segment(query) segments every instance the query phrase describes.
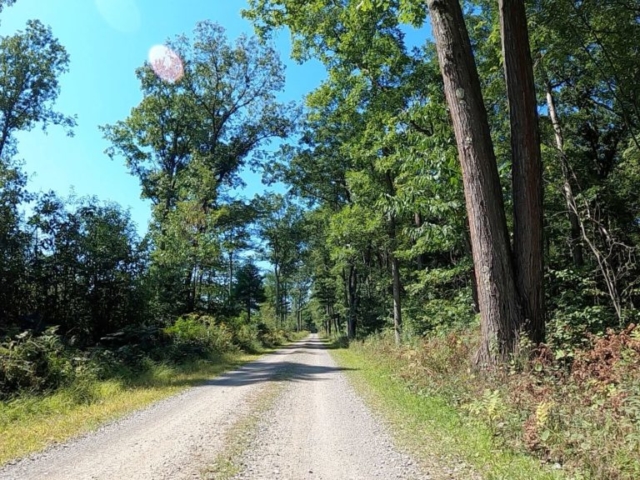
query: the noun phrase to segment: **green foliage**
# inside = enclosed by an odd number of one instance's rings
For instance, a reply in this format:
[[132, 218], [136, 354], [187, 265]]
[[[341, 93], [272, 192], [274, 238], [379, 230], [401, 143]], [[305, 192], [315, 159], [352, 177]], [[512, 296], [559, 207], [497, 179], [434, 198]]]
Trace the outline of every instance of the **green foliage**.
[[[352, 377], [354, 385], [391, 425], [397, 443], [413, 454], [414, 458], [428, 462], [431, 475], [450, 476], [450, 465], [455, 464], [456, 474], [461, 478], [514, 479], [528, 480], [565, 478], [562, 472], [524, 453], [512, 449], [502, 444], [496, 430], [489, 429], [486, 424], [471, 420], [465, 409], [460, 408], [458, 403], [452, 402], [444, 391], [440, 394], [425, 387], [425, 383], [442, 379], [441, 385], [454, 379], [445, 365], [449, 361], [453, 361], [455, 370], [467, 367], [466, 360], [458, 363], [455, 354], [465, 354], [465, 338], [458, 333], [451, 342], [440, 336], [439, 344], [429, 343], [436, 351], [425, 357], [418, 349], [397, 349], [392, 335], [371, 338], [363, 342], [353, 342], [348, 349], [331, 351], [341, 367], [354, 370], [348, 373]], [[493, 399], [495, 394], [486, 397], [495, 406], [489, 410], [495, 413], [500, 407]], [[444, 373], [437, 373], [436, 364], [445, 367]], [[429, 356], [430, 367], [426, 368], [423, 360]], [[464, 388], [464, 384], [456, 387], [458, 391]]]
[[217, 297], [219, 284], [213, 278], [224, 262], [223, 253], [229, 258], [227, 285], [233, 283], [231, 263], [236, 252], [248, 247], [246, 228], [252, 219], [253, 208], [228, 198], [230, 190], [243, 184], [238, 174], [244, 166], [258, 162], [264, 156], [261, 147], [268, 139], [284, 137], [292, 130], [295, 106], [277, 102], [276, 95], [284, 86], [283, 67], [274, 49], [250, 37], [242, 36], [234, 42], [227, 40], [223, 27], [208, 21], [197, 23], [192, 39], [184, 35], [168, 42], [184, 63], [184, 75], [178, 82], [167, 82], [157, 76], [149, 63], [136, 70], [144, 98], [126, 119], [101, 128], [111, 145], [106, 152], [112, 157], [123, 157], [131, 173], [140, 179], [143, 197], [153, 201], [153, 221], [149, 229], [153, 246], [151, 274], [154, 280], [154, 301], [158, 314], [167, 320], [173, 316], [198, 310], [215, 310], [205, 298]]
[[[476, 441], [466, 452], [471, 463], [486, 451], [526, 455], [536, 457], [547, 465], [556, 465], [568, 478], [636, 478], [640, 467], [637, 456], [639, 435], [640, 393], [639, 388], [640, 336], [633, 327], [617, 335], [611, 331], [601, 338], [592, 337], [586, 346], [571, 350], [572, 363], [567, 363], [567, 357], [556, 358], [555, 352], [544, 347], [524, 359], [516, 369], [516, 363], [490, 371], [474, 371], [469, 368], [468, 358], [477, 346], [478, 334], [466, 328], [427, 337], [420, 342], [396, 348], [391, 336], [373, 337], [362, 343], [351, 344], [352, 355], [361, 355], [366, 369], [388, 364], [390, 381], [398, 382], [426, 402], [444, 401], [447, 409], [453, 409], [457, 418], [451, 430], [440, 433], [440, 441], [454, 443], [450, 448], [458, 449], [470, 424], [488, 429], [490, 441], [486, 446]], [[479, 467], [490, 470], [496, 466], [486, 459]], [[436, 411], [445, 407], [431, 406]], [[436, 428], [443, 428], [437, 421]]]
[[[30, 195], [17, 155], [16, 133], [40, 125], [74, 126], [74, 120], [52, 108], [70, 58], [48, 28], [33, 20], [18, 34], [0, 38], [0, 208], [0, 386], [3, 397], [66, 388], [77, 402], [91, 402], [95, 395], [93, 378], [127, 379], [172, 369], [166, 365], [281, 344], [296, 330], [323, 328], [328, 335], [375, 336], [363, 348], [389, 359], [401, 380], [420, 396], [437, 395], [491, 433], [497, 444], [572, 468], [581, 463], [594, 478], [631, 478], [639, 473], [634, 454], [638, 447], [637, 335], [623, 329], [638, 319], [640, 148], [640, 102], [637, 10], [624, 1], [540, 1], [527, 3], [538, 96], [545, 172], [545, 200], [547, 343], [543, 346], [521, 344], [522, 352], [503, 371], [475, 372], [468, 367], [478, 341], [473, 266], [461, 174], [435, 49], [426, 36], [427, 3], [410, 0], [327, 1], [250, 0], [244, 13], [264, 40], [279, 28], [289, 28], [295, 60], [318, 59], [327, 69], [327, 79], [307, 97], [305, 114], [275, 98], [285, 85], [282, 64], [271, 46], [248, 36], [229, 42], [222, 27], [209, 22], [198, 23], [192, 37], [182, 35], [168, 42], [184, 62], [184, 76], [171, 84], [158, 77], [147, 63], [136, 71], [143, 97], [127, 118], [103, 128], [110, 156], [123, 158], [129, 171], [140, 180], [142, 196], [154, 204], [148, 237], [140, 240], [126, 210], [94, 199], [61, 199], [53, 194]], [[507, 210], [511, 208], [510, 148], [498, 5], [488, 0], [462, 2], [487, 108]], [[283, 182], [288, 195], [267, 194], [249, 201], [234, 198], [243, 167], [263, 168], [265, 183]], [[394, 307], [392, 265], [397, 265], [406, 346], [397, 349], [373, 334], [390, 329]], [[424, 45], [411, 49], [406, 42], [407, 22], [426, 34]], [[284, 139], [279, 152], [267, 153], [262, 148], [270, 137]], [[559, 119], [552, 125], [548, 97], [554, 101]], [[253, 256], [269, 263], [272, 270], [254, 264]], [[0, 0], [0, 10], [14, 1]]]
[[58, 77], [67, 71], [69, 60], [68, 53], [53, 35], [51, 29], [35, 19], [27, 23], [26, 29], [11, 36], [0, 36], [0, 68], [3, 72], [0, 82], [0, 165], [6, 162], [16, 153], [15, 132], [33, 129], [36, 124], [40, 124], [45, 128], [48, 124], [61, 125], [71, 129], [75, 124], [75, 120], [52, 109], [52, 105], [59, 93]]
[[35, 335], [31, 332], [27, 331], [0, 343], [0, 397], [6, 398], [18, 392], [32, 394], [50, 391], [72, 383], [78, 383], [87, 378], [94, 378], [94, 373], [88, 362], [88, 358], [77, 352], [77, 356], [65, 345], [61, 336], [56, 333], [56, 328], [51, 328], [39, 335]]
[[224, 323], [216, 324], [213, 318], [205, 315], [201, 316], [195, 314], [178, 318], [173, 325], [165, 328], [164, 332], [171, 338], [178, 349], [182, 353], [186, 356], [199, 356], [204, 357], [211, 352], [222, 353], [232, 350], [234, 348], [233, 341], [233, 334], [230, 330]]

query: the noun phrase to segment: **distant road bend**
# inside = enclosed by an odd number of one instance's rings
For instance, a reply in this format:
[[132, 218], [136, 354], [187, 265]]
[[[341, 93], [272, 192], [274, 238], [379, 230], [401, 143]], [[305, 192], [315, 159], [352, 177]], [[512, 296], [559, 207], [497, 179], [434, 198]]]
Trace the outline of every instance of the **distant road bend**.
[[274, 387], [275, 381], [282, 384], [267, 412], [252, 429], [250, 442], [234, 461], [241, 467], [236, 479], [344, 480], [397, 479], [429, 479], [410, 458], [397, 450], [383, 427], [359, 398], [316, 334], [203, 384], [104, 427], [95, 432], [0, 469], [0, 479], [32, 480], [119, 479], [131, 480], [212, 478], [206, 470], [225, 450], [229, 436], [238, 422], [250, 414], [262, 391]]

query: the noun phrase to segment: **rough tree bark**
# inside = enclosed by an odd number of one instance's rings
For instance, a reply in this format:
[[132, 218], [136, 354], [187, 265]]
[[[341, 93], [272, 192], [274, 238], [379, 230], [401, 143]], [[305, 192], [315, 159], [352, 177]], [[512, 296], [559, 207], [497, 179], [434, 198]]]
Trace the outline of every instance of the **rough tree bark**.
[[543, 260], [544, 256], [542, 163], [535, 87], [524, 0], [499, 0], [502, 47], [510, 117], [514, 216], [514, 237], [513, 242], [514, 268], [524, 322], [523, 327], [534, 344], [543, 343], [545, 336], [544, 293], [543, 289], [544, 281]]
[[475, 360], [480, 365], [495, 363], [506, 359], [517, 347], [521, 316], [515, 280], [503, 201], [496, 161], [478, 75], [459, 0], [428, 0], [433, 31], [448, 105], [453, 124], [462, 170], [466, 204], [468, 213], [481, 319], [482, 343]]

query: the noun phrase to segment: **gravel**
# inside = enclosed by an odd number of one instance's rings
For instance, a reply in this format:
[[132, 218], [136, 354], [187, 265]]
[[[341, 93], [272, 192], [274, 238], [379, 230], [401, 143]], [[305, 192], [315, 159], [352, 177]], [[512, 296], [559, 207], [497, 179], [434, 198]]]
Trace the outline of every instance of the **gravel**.
[[283, 351], [267, 356], [216, 378], [103, 427], [92, 433], [65, 444], [55, 446], [42, 453], [31, 456], [0, 469], [0, 480], [14, 479], [27, 480], [123, 479], [132, 480], [199, 478], [201, 469], [208, 466], [224, 447], [225, 432], [240, 418], [250, 411], [252, 398], [277, 374], [289, 366], [283, 359]]
[[97, 431], [0, 469], [0, 480], [63, 479], [123, 479], [130, 480], [199, 478], [219, 455], [225, 455], [225, 440], [239, 421], [251, 413], [260, 394], [271, 381], [286, 382], [272, 406], [251, 434], [251, 445], [233, 462], [242, 468], [235, 480], [262, 479], [318, 480], [433, 479], [459, 477], [449, 468], [424, 471], [415, 460], [395, 447], [389, 433], [362, 401], [316, 335], [244, 366], [101, 428]]
[[295, 351], [298, 355], [298, 362], [288, 378], [289, 384], [260, 424], [254, 442], [239, 461], [243, 469], [234, 479], [238, 480], [259, 479], [315, 480], [432, 479], [429, 473], [422, 471], [414, 459], [398, 450], [394, 445], [387, 430], [373, 415], [353, 389], [344, 374], [317, 338], [313, 335], [306, 343]]

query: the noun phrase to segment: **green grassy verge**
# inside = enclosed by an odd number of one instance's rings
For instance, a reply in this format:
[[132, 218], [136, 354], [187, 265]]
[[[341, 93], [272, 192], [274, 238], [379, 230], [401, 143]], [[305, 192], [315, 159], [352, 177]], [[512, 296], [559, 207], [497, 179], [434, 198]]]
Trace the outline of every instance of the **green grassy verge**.
[[[9, 401], [0, 402], [0, 466], [18, 458], [40, 451], [53, 444], [62, 442], [95, 429], [101, 425], [175, 394], [189, 387], [197, 385], [228, 370], [235, 368], [275, 349], [267, 349], [254, 354], [238, 353], [228, 353], [206, 360], [201, 360], [181, 365], [149, 364], [143, 373], [136, 377], [95, 381], [82, 381], [48, 395], [21, 396]], [[291, 333], [292, 342], [305, 338], [309, 332]]]
[[224, 355], [211, 360], [203, 360], [179, 366], [153, 365], [140, 377], [134, 379], [97, 381], [69, 387], [46, 396], [20, 397], [11, 401], [0, 403], [0, 465], [43, 449], [52, 444], [61, 442], [90, 431], [107, 422], [163, 399], [261, 356], [236, 353]]
[[490, 429], [470, 420], [440, 398], [433, 396], [423, 396], [412, 392], [395, 373], [393, 361], [383, 355], [374, 355], [372, 351], [354, 345], [348, 349], [333, 348], [330, 352], [341, 367], [354, 369], [348, 372], [355, 386], [369, 403], [389, 421], [397, 441], [419, 459], [432, 464], [435, 457], [441, 459], [443, 464], [462, 461], [486, 479], [525, 480], [565, 479], [560, 471], [556, 471], [530, 457], [501, 448], [499, 440]]

